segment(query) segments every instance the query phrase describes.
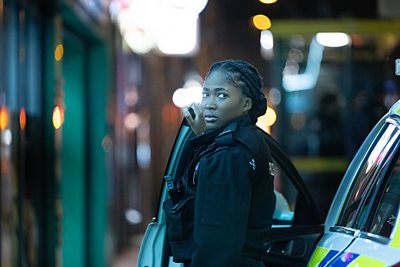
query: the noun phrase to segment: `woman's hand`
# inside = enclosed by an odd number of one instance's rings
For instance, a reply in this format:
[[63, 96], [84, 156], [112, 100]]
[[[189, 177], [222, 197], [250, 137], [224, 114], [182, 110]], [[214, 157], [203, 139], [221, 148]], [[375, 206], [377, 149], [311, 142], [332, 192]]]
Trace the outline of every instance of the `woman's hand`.
[[[199, 103], [194, 103], [189, 106], [182, 109], [183, 113], [183, 114], [192, 129], [192, 130], [196, 135], [197, 136], [201, 135], [204, 131], [206, 127], [202, 109]], [[191, 108], [194, 114], [194, 119], [192, 116], [189, 110]]]

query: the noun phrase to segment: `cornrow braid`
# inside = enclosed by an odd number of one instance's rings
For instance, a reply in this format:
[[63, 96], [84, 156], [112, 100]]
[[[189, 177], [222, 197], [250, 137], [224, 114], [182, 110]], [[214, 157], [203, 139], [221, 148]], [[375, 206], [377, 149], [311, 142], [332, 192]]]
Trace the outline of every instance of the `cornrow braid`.
[[229, 59], [227, 60], [219, 61], [213, 64], [210, 69], [207, 75], [208, 76], [213, 72], [218, 70], [222, 70], [226, 71], [226, 76], [227, 80], [237, 87], [242, 90], [245, 95], [249, 97], [252, 101], [252, 107], [249, 112], [250, 117], [253, 123], [257, 122], [257, 118], [265, 113], [267, 105], [267, 101], [264, 94], [262, 90], [262, 81], [260, 76], [256, 68], [252, 65], [242, 60], [235, 60]]
[[261, 78], [258, 73], [257, 70], [247, 64], [243, 63], [245, 62], [235, 62], [233, 66], [238, 69], [241, 74], [241, 78], [245, 81], [246, 84], [251, 85], [248, 87], [253, 88], [251, 87], [257, 88], [261, 88]]

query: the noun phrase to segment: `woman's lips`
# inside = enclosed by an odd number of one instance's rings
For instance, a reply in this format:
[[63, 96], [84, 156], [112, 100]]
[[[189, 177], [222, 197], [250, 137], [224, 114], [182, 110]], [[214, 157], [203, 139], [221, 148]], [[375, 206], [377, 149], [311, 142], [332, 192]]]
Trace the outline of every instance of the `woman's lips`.
[[206, 122], [214, 122], [218, 119], [217, 118], [216, 116], [209, 115], [205, 115], [204, 118]]

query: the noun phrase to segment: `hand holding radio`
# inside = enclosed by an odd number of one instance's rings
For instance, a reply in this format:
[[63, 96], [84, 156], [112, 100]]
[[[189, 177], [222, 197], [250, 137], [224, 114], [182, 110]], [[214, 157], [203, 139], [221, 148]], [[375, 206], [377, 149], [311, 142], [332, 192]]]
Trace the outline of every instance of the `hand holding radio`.
[[206, 127], [205, 120], [204, 122], [203, 112], [200, 104], [196, 103], [194, 103], [189, 106], [184, 108], [183, 110], [183, 114], [193, 131], [197, 136], [201, 135], [204, 131]]

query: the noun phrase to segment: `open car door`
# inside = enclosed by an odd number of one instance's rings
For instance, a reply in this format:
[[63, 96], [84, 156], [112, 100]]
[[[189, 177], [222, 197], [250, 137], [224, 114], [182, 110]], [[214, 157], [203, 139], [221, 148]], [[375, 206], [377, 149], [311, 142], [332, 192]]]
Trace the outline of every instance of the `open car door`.
[[[316, 244], [319, 240], [323, 233], [323, 227], [319, 212], [312, 198], [298, 172], [290, 160], [280, 147], [278, 143], [269, 135], [263, 132], [271, 151], [275, 166], [275, 170], [274, 189], [276, 197], [276, 204], [273, 219], [273, 224], [271, 229], [265, 231], [264, 235], [265, 245], [265, 252], [263, 260], [267, 266], [283, 266], [287, 267], [306, 266], [309, 258]], [[161, 205], [168, 196], [167, 190], [165, 184], [163, 184], [161, 191], [157, 215], [148, 226], [144, 235], [140, 249], [138, 259], [138, 267], [161, 267], [184, 266], [173, 262], [166, 237], [166, 228], [165, 215]], [[178, 168], [178, 163], [183, 156], [183, 147], [192, 134], [191, 130], [184, 119], [175, 141], [166, 169], [165, 175], [170, 175], [174, 178]]]

